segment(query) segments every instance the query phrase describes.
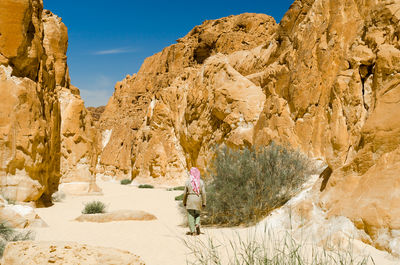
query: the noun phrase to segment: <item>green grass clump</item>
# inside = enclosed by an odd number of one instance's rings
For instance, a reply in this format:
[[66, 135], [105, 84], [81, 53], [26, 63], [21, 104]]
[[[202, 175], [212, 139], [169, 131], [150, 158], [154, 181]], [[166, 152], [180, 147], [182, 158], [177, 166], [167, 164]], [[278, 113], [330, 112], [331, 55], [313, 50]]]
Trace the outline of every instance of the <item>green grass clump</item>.
[[246, 239], [238, 234], [232, 239], [226, 239], [222, 241], [216, 240], [208, 236], [205, 240], [200, 239], [196, 240], [183, 239], [183, 243], [188, 249], [190, 254], [187, 258], [187, 264], [210, 265], [242, 265], [246, 264], [257, 265], [362, 265], [375, 264], [373, 257], [362, 255], [355, 255], [352, 248], [352, 242], [350, 239], [346, 248], [340, 246], [325, 248], [306, 241], [296, 241], [289, 233], [282, 237], [269, 232], [261, 236], [251, 235]]
[[21, 241], [28, 240], [32, 240], [34, 237], [31, 231], [20, 232], [9, 226], [4, 222], [0, 222], [0, 257], [3, 256], [4, 250], [8, 242]]
[[120, 184], [123, 185], [127, 185], [131, 184], [132, 180], [128, 179], [124, 179], [120, 181]]
[[137, 187], [139, 188], [143, 188], [152, 189], [155, 187], [153, 185], [147, 184], [141, 184]]
[[251, 224], [255, 223], [264, 217], [272, 210], [283, 205], [298, 191], [301, 186], [311, 173], [309, 159], [298, 152], [272, 143], [269, 146], [258, 149], [251, 149], [235, 150], [227, 147], [217, 148], [215, 157], [211, 162], [211, 167], [206, 185], [207, 201], [207, 208], [202, 217], [202, 224], [234, 225], [247, 224]]
[[101, 213], [105, 213], [105, 210], [106, 206], [103, 202], [99, 201], [91, 201], [93, 202], [86, 203], [84, 208], [82, 211], [83, 214], [92, 214]]
[[168, 187], [167, 191], [183, 191], [185, 188], [185, 186], [175, 186], [177, 187], [169, 188]]
[[183, 201], [184, 194], [182, 194], [180, 195], [175, 197], [175, 201]]

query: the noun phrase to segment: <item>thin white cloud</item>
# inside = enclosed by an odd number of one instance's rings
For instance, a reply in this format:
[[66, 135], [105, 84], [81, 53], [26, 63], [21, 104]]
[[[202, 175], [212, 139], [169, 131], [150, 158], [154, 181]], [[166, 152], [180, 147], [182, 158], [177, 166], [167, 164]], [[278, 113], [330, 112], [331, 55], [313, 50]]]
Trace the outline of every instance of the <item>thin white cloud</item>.
[[113, 54], [130, 53], [135, 52], [135, 50], [134, 49], [122, 48], [116, 48], [114, 49], [102, 50], [94, 52], [93, 54], [98, 55], [106, 55]]
[[113, 90], [109, 89], [109, 90], [104, 89], [92, 90], [80, 89], [80, 93], [81, 97], [84, 101], [85, 106], [88, 107], [90, 106], [95, 107], [107, 105], [108, 102], [113, 93]]
[[102, 74], [99, 74], [95, 76], [95, 80], [93, 82], [93, 87], [99, 89], [105, 89], [114, 88], [115, 82], [112, 81], [110, 77], [107, 76]]
[[111, 78], [106, 75], [102, 74], [98, 74], [94, 76], [88, 76], [86, 80], [90, 82], [83, 84], [77, 84], [78, 88], [80, 89], [80, 93], [81, 97], [84, 101], [86, 107], [91, 106], [95, 107], [105, 105], [107, 104], [114, 91], [114, 87], [115, 83]]

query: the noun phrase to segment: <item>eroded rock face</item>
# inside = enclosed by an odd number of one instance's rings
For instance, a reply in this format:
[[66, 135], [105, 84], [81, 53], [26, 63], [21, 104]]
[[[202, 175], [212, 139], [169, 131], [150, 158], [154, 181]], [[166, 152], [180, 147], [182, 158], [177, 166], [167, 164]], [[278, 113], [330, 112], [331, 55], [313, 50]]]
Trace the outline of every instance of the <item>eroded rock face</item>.
[[7, 265], [11, 265], [24, 264], [28, 265], [51, 264], [80, 264], [84, 265], [95, 264], [100, 264], [109, 265], [113, 264], [130, 265], [144, 265], [145, 263], [137, 256], [127, 251], [111, 248], [99, 247], [95, 247], [84, 244], [80, 244], [72, 242], [45, 242], [23, 241], [11, 242], [6, 246], [2, 260], [2, 264]]
[[105, 106], [100, 106], [98, 107], [88, 107], [87, 109], [90, 113], [94, 122], [98, 122], [100, 120], [100, 116], [101, 116], [105, 109]]
[[67, 194], [78, 195], [101, 193], [101, 189], [96, 184], [96, 167], [98, 151], [97, 146], [97, 134], [91, 116], [84, 106], [84, 102], [79, 95], [72, 94], [70, 90], [65, 88], [59, 88], [58, 91], [62, 121], [61, 128], [61, 150], [62, 154], [61, 161], [61, 176], [59, 190]]
[[46, 64], [47, 56], [43, 47], [42, 3], [38, 0], [26, 0], [22, 1], [10, 0], [0, 1], [0, 109], [0, 160], [1, 164], [0, 173], [1, 192], [8, 198], [19, 201], [49, 201], [49, 196], [58, 188], [60, 156], [60, 113], [55, 84], [54, 70], [48, 69]]
[[[311, 157], [323, 159], [329, 167], [323, 181], [318, 182], [316, 201], [311, 202], [327, 214], [327, 218], [342, 216], [349, 218], [358, 228], [366, 232], [375, 246], [400, 253], [393, 241], [400, 229], [395, 205], [399, 204], [398, 166], [400, 130], [399, 106], [400, 82], [399, 1], [357, 1], [299, 0], [294, 2], [278, 26], [268, 17], [258, 16], [250, 26], [233, 26], [241, 16], [205, 22], [175, 44], [146, 59], [139, 72], [117, 83], [115, 92], [100, 120], [103, 137], [103, 149], [99, 166], [105, 173], [125, 177], [131, 175], [138, 179], [166, 181], [182, 177], [189, 166], [197, 166], [204, 170], [212, 154], [211, 145], [222, 143], [236, 147], [268, 144], [273, 140], [300, 149]], [[232, 39], [221, 28], [242, 32]], [[242, 43], [250, 43], [245, 48]]]
[[59, 190], [67, 194], [78, 195], [101, 192], [95, 182], [95, 168], [97, 160], [97, 136], [91, 116], [84, 106], [84, 102], [80, 97], [79, 89], [70, 84], [66, 55], [68, 43], [67, 27], [62, 23], [61, 18], [54, 15], [49, 11], [43, 12], [44, 38], [43, 43], [47, 56], [47, 61], [48, 69], [52, 69], [54, 72], [57, 94], [60, 106], [61, 122], [61, 153], [60, 170], [61, 176]]
[[[60, 182], [61, 173], [63, 177], [61, 183], [71, 182], [77, 178], [81, 182], [86, 183], [86, 190], [93, 190], [94, 176], [93, 172], [97, 158], [95, 137], [90, 118], [81, 117], [87, 113], [79, 96], [79, 90], [70, 85], [66, 54], [68, 43], [67, 29], [60, 19], [49, 11], [43, 10], [43, 1], [35, 0], [5, 0], [0, 3], [0, 140], [0, 192], [8, 198], [18, 201], [35, 201], [46, 204], [51, 201], [51, 194], [57, 190]], [[83, 140], [75, 142], [68, 138], [77, 133]], [[69, 130], [67, 136], [60, 133], [62, 129], [75, 127], [75, 131]], [[62, 97], [64, 104], [60, 107], [59, 101]]]
[[269, 39], [276, 28], [276, 22], [270, 16], [254, 14], [244, 14], [206, 22], [196, 27], [184, 38], [179, 39], [177, 43], [146, 59], [138, 73], [132, 76], [128, 76], [122, 81], [116, 84], [114, 93], [100, 119], [100, 128], [102, 135], [102, 152], [98, 168], [100, 173], [115, 176], [120, 179], [133, 177], [144, 178], [148, 182], [153, 180], [178, 182], [185, 177], [187, 167], [193, 165], [204, 165], [211, 154], [209, 150], [212, 145], [229, 138], [229, 142], [236, 145], [251, 143], [253, 125], [257, 120], [265, 98], [261, 88], [246, 79], [229, 64], [227, 55], [239, 50], [257, 47]]
[[259, 79], [267, 97], [261, 117], [257, 123], [254, 138], [255, 144], [263, 144], [272, 140], [289, 143], [300, 148], [311, 156], [323, 158], [333, 172], [320, 196], [319, 205], [330, 217], [345, 216], [355, 223], [358, 228], [366, 231], [376, 246], [395, 252], [400, 251], [389, 241], [394, 238], [399, 227], [396, 208], [399, 190], [393, 171], [398, 167], [396, 160], [399, 143], [399, 119], [396, 115], [399, 107], [398, 100], [400, 86], [399, 63], [398, 57], [400, 50], [398, 22], [400, 1], [333, 1], [320, 1], [296, 1], [281, 22], [274, 39], [270, 44], [274, 48], [269, 59], [269, 65]]

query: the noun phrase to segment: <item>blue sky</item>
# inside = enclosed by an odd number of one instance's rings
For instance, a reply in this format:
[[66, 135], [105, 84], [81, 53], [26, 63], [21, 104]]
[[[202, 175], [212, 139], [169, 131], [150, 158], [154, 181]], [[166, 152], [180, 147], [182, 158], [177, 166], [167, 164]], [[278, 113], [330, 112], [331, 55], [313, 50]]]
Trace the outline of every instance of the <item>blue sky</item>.
[[241, 0], [221, 1], [214, 0], [192, 1], [140, 1], [118, 0], [111, 1], [101, 0], [44, 0], [44, 8], [49, 10], [61, 17], [68, 28], [69, 39], [68, 62], [72, 83], [80, 89], [86, 106], [98, 106], [107, 104], [109, 97], [113, 94], [115, 82], [122, 80], [127, 74], [137, 73], [144, 59], [160, 51], [165, 47], [175, 43], [177, 39], [183, 37], [195, 26], [200, 24], [205, 20], [215, 19], [227, 16], [240, 14], [246, 12], [270, 14], [279, 22], [282, 17], [294, 0], [266, 1]]

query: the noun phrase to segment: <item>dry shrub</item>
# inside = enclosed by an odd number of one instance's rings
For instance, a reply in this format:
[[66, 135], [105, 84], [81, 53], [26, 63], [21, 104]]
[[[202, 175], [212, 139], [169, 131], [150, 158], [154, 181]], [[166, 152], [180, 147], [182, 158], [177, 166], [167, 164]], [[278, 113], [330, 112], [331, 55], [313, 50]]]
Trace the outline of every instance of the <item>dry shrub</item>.
[[82, 211], [83, 214], [92, 214], [101, 213], [105, 213], [105, 210], [106, 206], [103, 202], [99, 201], [91, 201], [93, 202], [86, 203], [84, 208]]
[[211, 171], [209, 171], [206, 183], [207, 201], [207, 208], [203, 214], [202, 223], [206, 224], [229, 225], [251, 224], [256, 222], [267, 215], [270, 211], [285, 204], [298, 190], [311, 173], [310, 166], [311, 164], [308, 158], [297, 151], [272, 143], [269, 146], [257, 149], [252, 149], [246, 148], [242, 150], [237, 150], [231, 149], [225, 146], [217, 149], [216, 154], [211, 164]]
[[27, 231], [19, 231], [13, 228], [3, 221], [1, 222], [0, 223], [0, 257], [2, 257], [6, 246], [8, 242], [31, 240], [34, 238], [33, 232], [29, 230]]

